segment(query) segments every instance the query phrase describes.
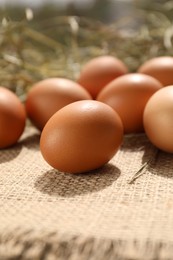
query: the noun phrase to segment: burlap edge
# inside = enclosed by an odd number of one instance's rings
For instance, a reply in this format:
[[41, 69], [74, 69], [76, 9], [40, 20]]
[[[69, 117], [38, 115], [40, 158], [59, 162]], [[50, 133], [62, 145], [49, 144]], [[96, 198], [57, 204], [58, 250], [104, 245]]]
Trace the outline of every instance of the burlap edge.
[[80, 235], [76, 236], [67, 234], [59, 234], [55, 232], [48, 235], [42, 235], [41, 237], [30, 231], [15, 235], [15, 232], [2, 235], [0, 235], [0, 259], [7, 260], [18, 259], [36, 260], [50, 260], [58, 259], [63, 260], [111, 260], [146, 260], [171, 260], [173, 256], [173, 243], [169, 243], [162, 241], [155, 241], [155, 242], [148, 240], [139, 241], [135, 239], [130, 240], [130, 241], [118, 239], [96, 238]]

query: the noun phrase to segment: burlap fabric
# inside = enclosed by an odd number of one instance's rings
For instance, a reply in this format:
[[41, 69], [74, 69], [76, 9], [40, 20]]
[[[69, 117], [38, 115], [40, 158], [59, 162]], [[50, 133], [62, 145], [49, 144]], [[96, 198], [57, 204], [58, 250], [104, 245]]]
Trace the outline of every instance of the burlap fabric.
[[[164, 260], [173, 259], [173, 156], [162, 152], [157, 152], [144, 135], [139, 135], [126, 137], [120, 150], [110, 162], [102, 168], [90, 173], [73, 175], [60, 173], [49, 166], [43, 159], [39, 150], [39, 135], [33, 127], [27, 127], [20, 141], [15, 147], [0, 151], [0, 161], [1, 165], [0, 182], [0, 259], [23, 259], [32, 260], [37, 259], [46, 260], [64, 259], [77, 260], [101, 260], [140, 259], [153, 260], [160, 259]], [[143, 175], [138, 178], [132, 185], [128, 183], [134, 173], [150, 158], [155, 158], [148, 166]]]

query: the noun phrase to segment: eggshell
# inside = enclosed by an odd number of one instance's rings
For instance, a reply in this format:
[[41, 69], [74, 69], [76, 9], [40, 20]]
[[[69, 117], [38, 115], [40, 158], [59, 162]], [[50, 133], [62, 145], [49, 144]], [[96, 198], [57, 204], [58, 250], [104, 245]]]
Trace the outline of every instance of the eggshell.
[[95, 100], [96, 97], [103, 87], [111, 81], [120, 76], [125, 74], [129, 71], [128, 70], [125, 64], [120, 60], [119, 59], [112, 56], [99, 56], [87, 62], [84, 66], [77, 81], [81, 85], [88, 90], [91, 95]]
[[117, 113], [110, 107], [100, 102], [92, 100], [90, 101], [78, 101], [66, 106], [57, 112], [49, 119], [42, 132], [40, 142], [40, 148], [43, 156], [50, 165], [60, 171], [74, 173], [86, 172], [100, 167], [109, 161], [117, 151], [122, 142], [123, 136], [123, 128], [121, 120]]
[[165, 86], [172, 85], [173, 83], [173, 57], [166, 56], [163, 56], [159, 57], [153, 58], [147, 61], [139, 67], [138, 72], [152, 76], [157, 79]]
[[98, 95], [97, 100], [105, 103], [112, 107], [116, 111], [117, 111], [121, 118], [124, 126], [124, 130], [125, 134], [143, 132], [143, 111], [146, 104], [148, 100], [151, 96], [153, 94], [161, 88], [162, 88], [162, 84], [154, 78], [150, 76], [136, 73], [132, 73], [120, 77], [116, 79], [107, 85]]
[[44, 126], [48, 120], [53, 114], [66, 105], [79, 100], [92, 99], [91, 95], [82, 87], [77, 83], [71, 80], [62, 78], [49, 78], [39, 82], [32, 86], [32, 87], [28, 93], [25, 105], [28, 116], [32, 122], [38, 129], [42, 130]]
[[26, 119], [26, 115], [24, 107], [19, 98], [11, 91], [4, 87], [0, 87], [0, 148], [6, 148], [13, 145], [17, 142], [24, 130]]
[[144, 127], [146, 134], [151, 142], [158, 148], [164, 151], [168, 152], [173, 153], [173, 84], [172, 86], [168, 86], [163, 88], [158, 91], [151, 97], [147, 103], [145, 108], [143, 117], [144, 123]]

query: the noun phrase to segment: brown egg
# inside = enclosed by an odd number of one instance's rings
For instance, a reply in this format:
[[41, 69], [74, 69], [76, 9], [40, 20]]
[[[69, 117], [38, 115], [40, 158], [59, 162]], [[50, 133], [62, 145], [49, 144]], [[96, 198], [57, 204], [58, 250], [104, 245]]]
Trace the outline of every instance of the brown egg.
[[78, 80], [78, 83], [88, 90], [90, 94], [91, 94], [93, 98], [97, 98], [96, 97], [103, 87], [111, 81], [118, 77], [127, 73], [128, 71], [127, 67], [125, 65], [122, 61], [117, 58], [110, 56], [100, 56], [91, 60], [85, 64], [82, 70]]
[[121, 120], [117, 113], [110, 107], [100, 102], [94, 100], [90, 101], [78, 101], [66, 106], [54, 114], [49, 120], [42, 131], [40, 143], [41, 152], [46, 161], [53, 167], [64, 172], [75, 173], [86, 172], [100, 167], [109, 161], [117, 151], [122, 142], [123, 136], [123, 128]]
[[172, 86], [168, 86], [163, 88], [158, 91], [151, 97], [147, 103], [145, 108], [143, 117], [144, 123], [144, 127], [146, 134], [151, 142], [157, 147], [162, 150], [168, 152], [173, 153], [173, 84]]
[[71, 80], [62, 78], [48, 78], [37, 83], [31, 88], [27, 96], [26, 103], [25, 102], [26, 109], [28, 116], [32, 122], [38, 129], [42, 130], [44, 126], [48, 120], [53, 114], [66, 105], [76, 101], [81, 100], [92, 99], [91, 96], [85, 89], [75, 82]]
[[144, 64], [139, 67], [138, 72], [152, 76], [158, 80], [165, 86], [173, 84], [173, 57], [165, 56], [161, 57], [159, 57], [153, 58], [145, 62]]
[[17, 96], [11, 91], [4, 87], [0, 87], [0, 148], [6, 148], [13, 145], [17, 142], [24, 130], [26, 119], [26, 115], [25, 110], [23, 105]]
[[116, 111], [117, 111], [121, 118], [124, 126], [124, 131], [126, 134], [131, 133], [143, 132], [143, 111], [146, 103], [153, 93], [163, 87], [160, 82], [150, 76], [136, 73], [132, 73], [120, 77], [116, 79], [107, 85], [98, 95], [97, 100], [105, 103], [112, 107]]

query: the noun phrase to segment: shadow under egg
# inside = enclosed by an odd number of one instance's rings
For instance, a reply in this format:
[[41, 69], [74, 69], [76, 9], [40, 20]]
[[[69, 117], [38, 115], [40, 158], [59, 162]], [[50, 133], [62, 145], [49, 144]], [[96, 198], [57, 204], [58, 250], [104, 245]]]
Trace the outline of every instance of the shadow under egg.
[[120, 171], [117, 167], [109, 163], [96, 170], [91, 171], [86, 173], [76, 174], [64, 173], [56, 171], [58, 170], [53, 169], [46, 172], [41, 176], [38, 177], [35, 183], [35, 188], [41, 192], [47, 194], [51, 196], [62, 197], [71, 197], [83, 195], [89, 193], [96, 192], [104, 189], [109, 186], [118, 179], [120, 175]]

